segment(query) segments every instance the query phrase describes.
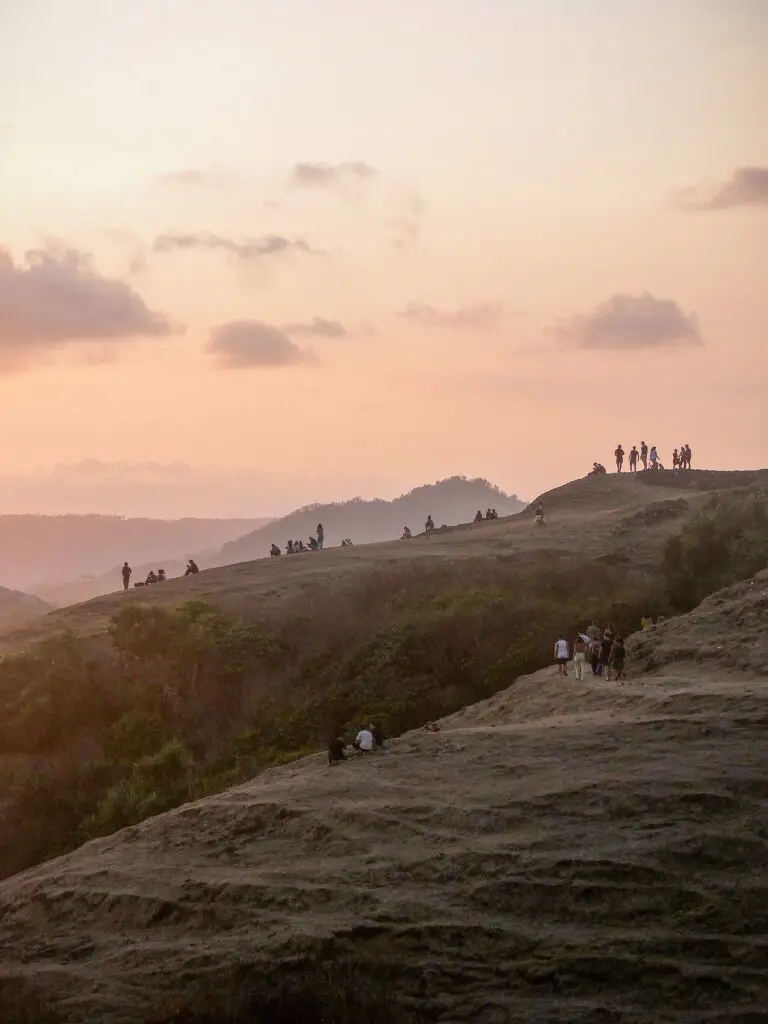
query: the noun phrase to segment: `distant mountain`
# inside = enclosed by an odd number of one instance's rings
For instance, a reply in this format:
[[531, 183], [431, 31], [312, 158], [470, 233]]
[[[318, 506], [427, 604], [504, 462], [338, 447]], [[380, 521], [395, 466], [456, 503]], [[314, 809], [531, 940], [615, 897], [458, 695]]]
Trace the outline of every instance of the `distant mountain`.
[[52, 610], [52, 606], [39, 598], [29, 594], [18, 591], [0, 587], [0, 631], [22, 627], [47, 614]]
[[33, 515], [0, 515], [0, 583], [6, 586], [39, 593], [43, 587], [69, 580], [82, 581], [83, 577], [100, 576], [125, 561], [141, 563], [185, 558], [202, 551], [216, 551], [226, 542], [270, 521], [264, 518], [242, 519], [188, 519], [167, 520], [98, 515], [37, 516]]
[[422, 531], [428, 514], [432, 516], [436, 526], [472, 522], [478, 509], [495, 508], [500, 516], [515, 514], [527, 505], [515, 495], [509, 495], [486, 480], [455, 476], [430, 485], [421, 486], [393, 500], [355, 498], [341, 503], [310, 505], [289, 514], [224, 545], [216, 562], [221, 565], [267, 556], [272, 542], [284, 549], [289, 539], [306, 539], [314, 534], [318, 523], [324, 524], [326, 546], [336, 546], [347, 536], [357, 544], [391, 540], [400, 537], [404, 526], [409, 526], [414, 534]]

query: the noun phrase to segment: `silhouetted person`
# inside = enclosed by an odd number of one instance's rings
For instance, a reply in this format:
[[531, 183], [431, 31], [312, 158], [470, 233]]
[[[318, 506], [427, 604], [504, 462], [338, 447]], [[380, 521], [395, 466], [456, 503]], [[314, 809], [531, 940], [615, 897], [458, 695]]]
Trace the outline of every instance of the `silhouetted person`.
[[407, 540], [412, 538], [411, 530], [408, 526], [404, 526], [402, 535], [400, 539]]
[[166, 580], [166, 571], [163, 569], [159, 569], [157, 572], [157, 582], [161, 582]]
[[308, 539], [308, 545], [310, 549], [314, 551], [319, 549], [319, 542], [314, 537], [310, 536]]
[[147, 576], [145, 581], [145, 585], [155, 584], [158, 580], [156, 573], [152, 570], [150, 570]]
[[270, 551], [270, 557], [274, 558], [275, 557], [281, 557], [281, 552], [279, 548], [276, 544], [272, 543]]
[[682, 465], [679, 453], [677, 448], [674, 448], [672, 456], [672, 469], [682, 468]]
[[478, 510], [475, 516], [474, 521], [475, 523], [484, 521], [483, 520], [483, 515], [481, 510]]
[[686, 444], [684, 447], [684, 468], [691, 470], [692, 451], [690, 445]]
[[430, 513], [427, 518], [425, 525], [425, 532], [429, 533], [433, 532], [435, 528], [433, 520]]
[[643, 469], [647, 471], [648, 465], [648, 447], [645, 441], [641, 441], [640, 455], [640, 459], [643, 465]]
[[293, 540], [289, 540], [286, 546], [286, 553], [289, 555], [294, 553], [294, 544]]
[[639, 456], [639, 452], [636, 446], [634, 444], [629, 454], [629, 466], [630, 472], [637, 472], [637, 465]]
[[661, 464], [656, 447], [655, 445], [650, 448], [649, 459], [652, 470], [656, 470], [663, 467]]
[[344, 740], [340, 737], [336, 737], [330, 741], [328, 748], [328, 761], [329, 765], [335, 765], [346, 760], [345, 747]]
[[128, 590], [129, 588], [132, 569], [126, 560], [123, 565], [121, 572], [122, 572], [122, 578], [124, 590]]
[[375, 746], [383, 748], [385, 743], [385, 737], [382, 729], [373, 723], [370, 723], [368, 728], [374, 738]]
[[623, 448], [620, 443], [615, 451], [615, 457], [617, 469], [617, 472], [622, 472], [624, 459], [624, 452]]
[[317, 541], [317, 545], [318, 549], [322, 549], [324, 545], [324, 529], [322, 524], [318, 522], [316, 529]]
[[196, 574], [200, 571], [198, 566], [194, 559], [189, 559], [184, 575], [187, 576]]

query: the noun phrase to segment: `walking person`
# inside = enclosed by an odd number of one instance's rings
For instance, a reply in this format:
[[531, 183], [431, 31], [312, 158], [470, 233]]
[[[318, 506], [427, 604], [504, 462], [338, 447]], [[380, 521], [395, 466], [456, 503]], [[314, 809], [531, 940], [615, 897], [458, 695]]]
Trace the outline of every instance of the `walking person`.
[[637, 472], [637, 465], [639, 456], [639, 452], [635, 444], [633, 446], [629, 454], [629, 464], [630, 472], [635, 473]]
[[617, 472], [621, 473], [623, 468], [624, 456], [625, 455], [624, 450], [620, 443], [615, 451], [615, 458], [616, 462]]
[[123, 565], [122, 570], [122, 575], [123, 587], [126, 592], [129, 588], [131, 575], [132, 573], [132, 569], [126, 560]]
[[561, 635], [555, 643], [554, 648], [554, 658], [558, 666], [558, 675], [562, 677], [567, 677], [567, 666], [569, 658], [569, 648], [568, 641]]
[[615, 681], [622, 681], [626, 658], [626, 651], [621, 636], [616, 636], [612, 644], [609, 657], [609, 663], [615, 674]]
[[640, 455], [640, 459], [643, 465], [643, 469], [647, 471], [648, 465], [648, 447], [645, 441], [641, 441]]
[[587, 645], [580, 634], [573, 643], [573, 657], [575, 676], [576, 681], [584, 681], [587, 653]]

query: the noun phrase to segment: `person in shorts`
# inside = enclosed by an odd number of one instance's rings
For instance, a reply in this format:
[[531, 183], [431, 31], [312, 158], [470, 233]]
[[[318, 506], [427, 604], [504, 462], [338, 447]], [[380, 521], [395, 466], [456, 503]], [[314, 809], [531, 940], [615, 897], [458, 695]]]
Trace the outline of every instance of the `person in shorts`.
[[554, 658], [558, 666], [558, 676], [567, 677], [567, 666], [569, 658], [569, 646], [567, 640], [561, 635], [555, 643], [554, 648]]

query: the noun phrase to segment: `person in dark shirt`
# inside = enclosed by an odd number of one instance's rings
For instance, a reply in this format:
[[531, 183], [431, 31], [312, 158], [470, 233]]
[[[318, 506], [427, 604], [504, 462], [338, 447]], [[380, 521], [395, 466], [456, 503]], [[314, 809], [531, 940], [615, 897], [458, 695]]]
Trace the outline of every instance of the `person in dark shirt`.
[[330, 742], [328, 748], [328, 761], [329, 765], [336, 765], [346, 760], [345, 747], [344, 740], [340, 737], [335, 737]]
[[610, 654], [613, 642], [613, 635], [606, 631], [600, 644], [600, 654], [599, 658], [602, 669], [601, 674], [606, 681], [609, 680]]
[[369, 723], [369, 731], [372, 733], [376, 747], [383, 747], [385, 743], [385, 737], [382, 729], [373, 723]]
[[617, 635], [612, 644], [609, 656], [609, 663], [615, 674], [615, 681], [622, 681], [626, 658], [626, 653], [622, 638]]
[[132, 573], [132, 569], [126, 560], [123, 565], [122, 570], [122, 577], [124, 590], [129, 590], [130, 578]]

